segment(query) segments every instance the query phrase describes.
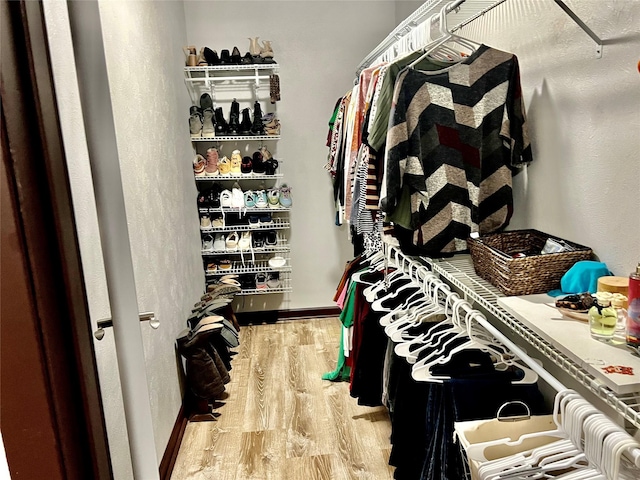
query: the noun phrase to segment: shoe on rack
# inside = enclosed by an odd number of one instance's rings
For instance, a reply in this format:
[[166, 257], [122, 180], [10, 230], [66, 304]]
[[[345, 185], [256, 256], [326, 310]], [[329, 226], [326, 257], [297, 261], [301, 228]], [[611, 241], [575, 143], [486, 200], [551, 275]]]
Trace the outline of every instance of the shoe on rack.
[[271, 41], [269, 41], [265, 40], [264, 42], [263, 40], [263, 45], [261, 48], [260, 52], [260, 56], [263, 60], [263, 63], [276, 63], [273, 58], [274, 56], [273, 50], [271, 45]]
[[211, 252], [213, 251], [213, 247], [214, 239], [211, 235], [205, 235], [202, 240], [202, 251], [205, 252]]
[[212, 186], [209, 190], [209, 206], [213, 208], [220, 208], [220, 193], [222, 192], [222, 188], [220, 184], [216, 182]]
[[218, 161], [218, 167], [220, 175], [224, 176], [228, 176], [230, 175], [231, 167], [231, 163], [227, 157], [223, 155], [223, 158]]
[[292, 206], [291, 189], [291, 187], [290, 187], [285, 184], [283, 184], [280, 189], [280, 203], [283, 207], [288, 208]]
[[208, 47], [204, 47], [203, 55], [207, 61], [208, 65], [211, 66], [219, 65], [220, 63], [220, 59], [218, 56], [217, 51], [209, 49]]
[[241, 61], [242, 57], [240, 51], [237, 46], [234, 46], [234, 47], [231, 54], [231, 64], [235, 65], [239, 65]]
[[232, 195], [231, 203], [233, 208], [241, 208], [245, 206], [243, 192], [241, 188], [237, 182], [232, 187], [231, 197]]
[[285, 266], [286, 266], [286, 259], [281, 256], [274, 256], [268, 260], [268, 263], [271, 268], [281, 268]]
[[234, 150], [232, 153], [230, 161], [231, 166], [230, 171], [231, 175], [241, 175], [241, 171], [242, 157], [240, 153], [240, 150]]
[[197, 65], [197, 58], [196, 47], [192, 45], [191, 46], [187, 46], [183, 47], [183, 51], [184, 51], [186, 57], [185, 66], [190, 67], [198, 66]]
[[255, 207], [258, 208], [267, 208], [268, 206], [267, 196], [265, 191], [266, 190], [262, 189], [254, 192], [255, 196]]
[[279, 272], [270, 272], [268, 275], [267, 283], [267, 287], [272, 289], [281, 287], [280, 275]]
[[265, 162], [273, 158], [272, 154], [271, 153], [266, 146], [267, 145], [263, 145], [259, 150], [262, 156], [262, 160]]
[[280, 196], [280, 190], [277, 188], [273, 188], [268, 190], [267, 194], [268, 204], [269, 208], [273, 208], [275, 209], [280, 208], [279, 198]]
[[252, 160], [252, 165], [254, 173], [259, 174], [264, 174], [265, 172], [265, 166], [262, 153], [259, 151], [257, 151], [253, 153]]
[[232, 267], [232, 263], [229, 259], [225, 258], [222, 259], [218, 261], [218, 268], [221, 270], [230, 270]]
[[231, 104], [230, 112], [229, 129], [229, 135], [238, 135], [240, 126], [240, 114], [239, 103], [234, 99]]
[[[249, 228], [258, 228], [259, 226], [259, 216], [257, 215], [249, 215], [248, 218], [248, 222]], [[254, 204], [255, 206], [255, 201]]]
[[239, 238], [238, 233], [234, 231], [230, 234], [227, 237], [225, 241], [226, 251], [236, 251], [238, 248], [238, 244]]
[[255, 275], [256, 284], [256, 288], [259, 290], [263, 290], [267, 289], [267, 277], [266, 273], [264, 273], [260, 272]]
[[209, 264], [208, 262], [205, 269], [207, 273], [214, 273], [217, 269], [217, 265], [214, 261], [210, 261]]
[[255, 231], [252, 236], [252, 241], [254, 249], [255, 248], [264, 248], [264, 233], [260, 231]]
[[253, 64], [254, 63], [252, 55], [248, 52], [241, 58], [240, 64], [245, 65]]
[[207, 47], [202, 47], [198, 56], [197, 61], [197, 66], [208, 66], [208, 62], [205, 57], [204, 54], [204, 49]]
[[194, 105], [190, 107], [189, 126], [191, 138], [198, 138], [202, 136], [203, 120], [203, 116], [201, 111], [199, 107]]
[[214, 109], [213, 108], [213, 102], [211, 96], [207, 93], [206, 92], [201, 95], [200, 100], [200, 107], [202, 111], [203, 111], [208, 108]]
[[214, 120], [214, 112], [213, 108], [205, 108], [202, 113], [202, 130], [201, 137], [214, 137], [215, 133]]
[[277, 234], [275, 230], [268, 230], [265, 234], [265, 245], [270, 246], [276, 246], [278, 242], [278, 239]]
[[225, 235], [222, 233], [216, 233], [212, 248], [213, 251], [224, 251], [225, 249]]
[[252, 244], [252, 236], [250, 231], [244, 231], [240, 237], [239, 241], [238, 242], [238, 247], [240, 251], [252, 249], [251, 248]]
[[205, 208], [209, 208], [210, 206], [210, 190], [212, 189], [207, 189], [197, 193], [197, 205], [198, 209]]
[[200, 229], [202, 230], [206, 230], [211, 228], [212, 226], [211, 220], [209, 214], [205, 214], [200, 217]]
[[224, 218], [220, 216], [212, 219], [211, 220], [211, 226], [214, 228], [224, 228], [225, 225]]
[[230, 208], [232, 205], [232, 195], [230, 190], [226, 189], [220, 193], [220, 206], [224, 208]]
[[194, 159], [193, 161], [193, 165], [194, 175], [197, 177], [201, 177], [205, 176], [206, 161], [205, 160], [203, 156], [199, 154], [197, 154]]
[[251, 133], [254, 135], [265, 135], [264, 127], [262, 121], [262, 112], [260, 104], [257, 100], [254, 104], [254, 113], [253, 111], [254, 116], [253, 123], [251, 129]]
[[261, 48], [258, 39], [260, 38], [258, 37], [249, 37], [250, 43], [249, 52], [252, 57], [259, 57]]
[[219, 173], [218, 167], [219, 157], [219, 153], [218, 149], [214, 147], [210, 147], [207, 151], [206, 164], [206, 176], [218, 176], [220, 172]]
[[227, 135], [229, 131], [229, 127], [224, 117], [222, 107], [217, 107], [214, 112], [215, 116], [215, 136], [223, 136]]
[[275, 175], [275, 172], [278, 166], [278, 162], [277, 160], [273, 158], [265, 162], [265, 174], [271, 176]]
[[231, 64], [231, 56], [229, 50], [225, 49], [222, 49], [220, 55], [220, 64], [223, 65], [227, 65]]
[[255, 275], [251, 274], [244, 274], [239, 276], [239, 281], [241, 284], [241, 288], [244, 290], [254, 290], [256, 287], [255, 279]]
[[242, 110], [242, 119], [240, 123], [239, 130], [239, 135], [250, 135], [251, 131], [252, 123], [250, 117], [250, 109], [246, 108]]
[[252, 172], [252, 161], [251, 157], [248, 156], [244, 156], [242, 160], [241, 167], [241, 173], [245, 175], [250, 175]]
[[261, 226], [266, 225], [270, 225], [274, 222], [270, 213], [264, 213], [259, 216], [259, 223]]
[[[244, 206], [247, 208], [254, 208], [255, 206], [255, 199], [253, 191], [249, 190], [248, 190], [244, 192]], [[251, 221], [249, 218], [249, 223], [250, 225]]]

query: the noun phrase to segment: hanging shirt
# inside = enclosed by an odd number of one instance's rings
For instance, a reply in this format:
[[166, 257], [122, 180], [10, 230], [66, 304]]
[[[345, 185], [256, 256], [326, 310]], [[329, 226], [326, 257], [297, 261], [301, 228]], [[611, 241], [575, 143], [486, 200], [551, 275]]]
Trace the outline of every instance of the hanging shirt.
[[409, 230], [411, 244], [427, 255], [458, 252], [467, 249], [466, 240], [471, 232], [487, 233], [505, 228], [513, 213], [512, 172], [532, 160], [521, 90], [517, 57], [512, 54], [482, 45], [471, 56], [459, 63], [441, 70], [426, 72], [408, 69], [399, 76], [394, 91], [392, 116], [387, 137], [386, 197], [381, 200], [381, 206], [395, 224]]

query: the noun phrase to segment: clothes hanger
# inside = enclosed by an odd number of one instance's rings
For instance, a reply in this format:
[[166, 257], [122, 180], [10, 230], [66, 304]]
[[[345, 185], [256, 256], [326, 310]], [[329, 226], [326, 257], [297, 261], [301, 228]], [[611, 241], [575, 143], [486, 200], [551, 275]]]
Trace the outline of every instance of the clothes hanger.
[[[389, 322], [385, 327], [385, 330], [389, 336], [391, 332], [401, 324], [414, 322], [418, 315], [425, 311], [427, 311], [439, 306], [437, 293], [439, 289], [445, 288], [450, 291], [450, 288], [434, 275], [428, 275], [423, 278], [422, 283], [423, 296], [415, 298], [400, 309], [405, 313], [398, 316], [393, 322]], [[388, 326], [391, 330], [387, 330]]]
[[[412, 307], [416, 307], [421, 304], [424, 299], [416, 298], [411, 301], [406, 303], [401, 307], [393, 311], [387, 313], [381, 317], [379, 321], [380, 325], [384, 326], [388, 325], [394, 321], [398, 319], [407, 313]], [[423, 281], [427, 278], [434, 277], [438, 278], [425, 266], [419, 266], [416, 270], [416, 278], [421, 278], [418, 273], [424, 269]]]

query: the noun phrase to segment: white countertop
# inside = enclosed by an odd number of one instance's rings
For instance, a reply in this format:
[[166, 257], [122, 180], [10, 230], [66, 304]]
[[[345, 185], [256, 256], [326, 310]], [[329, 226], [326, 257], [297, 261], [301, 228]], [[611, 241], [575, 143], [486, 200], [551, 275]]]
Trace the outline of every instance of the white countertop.
[[[510, 313], [525, 325], [541, 336], [562, 353], [570, 358], [616, 393], [620, 394], [640, 392], [640, 357], [635, 355], [624, 345], [611, 345], [592, 339], [590, 335], [588, 323], [568, 318], [562, 315], [555, 307], [555, 298], [544, 294], [498, 298], [498, 304]], [[601, 369], [611, 365], [632, 367], [633, 375], [620, 374], [616, 373], [608, 374]]]

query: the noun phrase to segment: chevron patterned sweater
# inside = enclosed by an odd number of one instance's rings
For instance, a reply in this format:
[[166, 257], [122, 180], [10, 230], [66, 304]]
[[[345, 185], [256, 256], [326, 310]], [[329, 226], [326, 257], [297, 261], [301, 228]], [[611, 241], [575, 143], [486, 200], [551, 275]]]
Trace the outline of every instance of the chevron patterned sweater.
[[458, 252], [467, 249], [466, 240], [471, 232], [488, 233], [507, 227], [513, 212], [512, 174], [532, 160], [520, 83], [517, 58], [513, 55], [483, 45], [462, 62], [438, 71], [425, 72], [409, 69], [402, 73], [396, 82], [386, 144], [386, 196], [381, 202], [382, 208], [396, 225], [407, 230], [399, 239], [419, 253], [427, 255]]

